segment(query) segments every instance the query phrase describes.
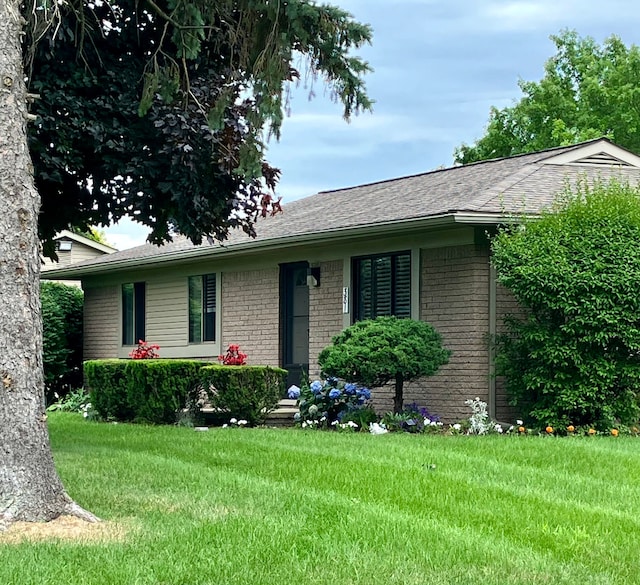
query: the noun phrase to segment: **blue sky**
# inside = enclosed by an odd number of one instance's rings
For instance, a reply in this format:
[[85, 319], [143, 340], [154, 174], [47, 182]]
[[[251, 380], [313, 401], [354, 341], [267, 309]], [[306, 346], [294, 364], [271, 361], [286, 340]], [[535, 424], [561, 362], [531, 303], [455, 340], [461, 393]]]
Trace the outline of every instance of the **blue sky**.
[[[317, 97], [308, 101], [309, 88], [302, 85], [293, 92], [291, 116], [284, 121], [281, 142], [269, 144], [268, 161], [283, 171], [278, 192], [285, 203], [324, 190], [350, 186], [426, 171], [452, 164], [454, 148], [463, 142], [470, 143], [482, 135], [491, 106], [504, 107], [521, 96], [517, 83], [519, 79], [538, 80], [543, 76], [543, 63], [555, 53], [555, 46], [548, 37], [566, 28], [574, 29], [582, 36], [592, 36], [599, 44], [614, 33], [627, 44], [640, 44], [640, 12], [630, 0], [610, 0], [606, 2], [590, 0], [449, 0], [337, 0], [332, 2], [351, 12], [357, 20], [371, 24], [374, 30], [373, 44], [358, 51], [375, 69], [366, 79], [369, 95], [376, 101], [373, 113], [357, 116], [348, 124], [342, 119], [340, 106], [331, 101], [321, 85], [314, 88]], [[128, 220], [106, 229], [107, 240], [121, 249], [144, 243], [147, 233], [144, 228]]]

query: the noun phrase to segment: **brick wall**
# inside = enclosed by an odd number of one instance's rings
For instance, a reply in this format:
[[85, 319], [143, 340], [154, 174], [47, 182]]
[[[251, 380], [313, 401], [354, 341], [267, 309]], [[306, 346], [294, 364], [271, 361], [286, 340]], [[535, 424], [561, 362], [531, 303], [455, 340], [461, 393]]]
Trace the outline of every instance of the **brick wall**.
[[279, 270], [277, 266], [273, 268], [240, 272], [226, 272], [222, 274], [221, 304], [222, 308], [222, 340], [221, 351], [224, 352], [227, 346], [232, 343], [241, 345], [241, 350], [248, 354], [248, 364], [279, 366]]
[[84, 291], [84, 323], [83, 360], [95, 359], [114, 358], [118, 357], [118, 350], [120, 345], [119, 332], [119, 295], [121, 290], [119, 286], [108, 286], [94, 289], [90, 288]]
[[[416, 402], [449, 422], [468, 417], [470, 411], [463, 401], [477, 396], [488, 401], [489, 383], [489, 352], [488, 341], [489, 319], [489, 266], [487, 249], [472, 245], [445, 248], [421, 250], [421, 281], [420, 318], [431, 323], [442, 335], [444, 346], [453, 351], [449, 364], [441, 368], [436, 375], [407, 385], [404, 392], [405, 404]], [[389, 387], [376, 393], [376, 408], [383, 411], [392, 409], [393, 387]]]
[[309, 348], [310, 378], [315, 378], [319, 376], [319, 371], [317, 363], [317, 357], [322, 349], [331, 343], [332, 337], [342, 331], [343, 327], [342, 298], [343, 276], [343, 260], [321, 262], [320, 267], [321, 278], [319, 287], [311, 287], [309, 291]]

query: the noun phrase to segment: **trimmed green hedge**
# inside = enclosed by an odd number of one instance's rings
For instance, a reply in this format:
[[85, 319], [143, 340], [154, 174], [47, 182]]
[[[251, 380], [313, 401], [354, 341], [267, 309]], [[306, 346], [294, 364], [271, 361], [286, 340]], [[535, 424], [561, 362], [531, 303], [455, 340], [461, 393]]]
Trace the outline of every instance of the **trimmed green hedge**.
[[126, 360], [111, 359], [88, 361], [84, 363], [85, 380], [91, 396], [91, 403], [103, 419], [110, 420], [172, 424], [176, 422], [176, 413], [185, 407], [200, 382], [200, 369], [209, 363], [192, 360], [164, 359]]
[[268, 413], [275, 409], [280, 399], [284, 393], [287, 371], [283, 369], [269, 366], [233, 366], [211, 365], [202, 368], [200, 374], [201, 383], [206, 392], [211, 406], [229, 414], [229, 416], [247, 420], [250, 425], [260, 424], [264, 422]]

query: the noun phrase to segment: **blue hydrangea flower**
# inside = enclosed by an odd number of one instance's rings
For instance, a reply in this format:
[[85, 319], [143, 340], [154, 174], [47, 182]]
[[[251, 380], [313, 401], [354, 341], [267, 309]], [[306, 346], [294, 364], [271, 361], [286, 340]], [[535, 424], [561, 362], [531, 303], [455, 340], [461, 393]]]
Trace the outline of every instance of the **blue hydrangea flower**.
[[329, 377], [327, 378], [326, 379], [326, 383], [331, 386], [335, 388], [338, 384], [339, 382], [338, 378], [334, 377]]
[[300, 395], [300, 388], [295, 385], [293, 385], [289, 387], [288, 391], [288, 395], [289, 399], [298, 399]]
[[323, 384], [319, 381], [317, 380], [311, 383], [310, 387], [311, 391], [315, 394], [317, 394], [321, 392], [323, 388]]
[[344, 387], [344, 390], [347, 395], [355, 395], [357, 390], [357, 385], [352, 383], [346, 383]]
[[334, 400], [340, 397], [341, 396], [341, 392], [339, 389], [333, 388], [329, 393], [329, 398], [333, 400]]
[[357, 390], [357, 395], [365, 400], [369, 400], [371, 397], [371, 391], [367, 388], [361, 388]]

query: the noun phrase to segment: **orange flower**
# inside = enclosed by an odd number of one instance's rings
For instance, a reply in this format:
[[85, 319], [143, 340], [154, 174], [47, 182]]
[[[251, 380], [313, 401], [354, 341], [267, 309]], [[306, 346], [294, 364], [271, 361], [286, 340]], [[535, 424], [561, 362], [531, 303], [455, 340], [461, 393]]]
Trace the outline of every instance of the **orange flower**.
[[524, 426], [522, 426], [518, 427], [519, 434], [520, 433], [524, 433], [526, 429], [525, 428]]
[[575, 427], [573, 425], [569, 425], [567, 428], [567, 432], [569, 433], [573, 433], [575, 431]]
[[552, 434], [554, 431], [553, 427], [551, 426], [547, 426], [546, 429], [545, 429], [548, 434]]
[[619, 432], [617, 428], [616, 430], [615, 428], [611, 430], [611, 435], [615, 437], [616, 436], [618, 436]]
[[588, 435], [592, 436], [596, 434], [596, 430], [592, 428], [591, 427], [588, 431]]

